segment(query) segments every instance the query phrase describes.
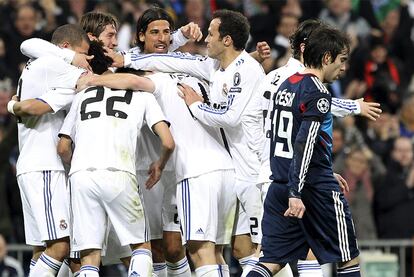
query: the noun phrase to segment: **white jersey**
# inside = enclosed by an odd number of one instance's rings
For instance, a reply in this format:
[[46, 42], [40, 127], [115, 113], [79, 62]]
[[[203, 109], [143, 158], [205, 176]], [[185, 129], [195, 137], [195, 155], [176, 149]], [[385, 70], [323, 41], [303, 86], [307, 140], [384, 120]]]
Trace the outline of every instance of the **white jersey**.
[[74, 101], [60, 133], [70, 135], [75, 144], [75, 147], [72, 159], [70, 175], [81, 170], [93, 170], [98, 169], [117, 170], [129, 172], [135, 176], [136, 172], [136, 145], [140, 130], [144, 123], [151, 127], [158, 122], [165, 120], [164, 116], [153, 95], [145, 92], [133, 92], [129, 90], [113, 90], [103, 87], [90, 87], [79, 93], [76, 97]]
[[[262, 96], [262, 108], [264, 115], [264, 124], [265, 140], [262, 159], [262, 167], [260, 172], [259, 183], [264, 183], [269, 182], [271, 173], [269, 160], [270, 156], [270, 144], [271, 116], [269, 111], [273, 110], [273, 101], [271, 101], [282, 83], [291, 76], [297, 72], [302, 72], [306, 67], [298, 60], [291, 57], [285, 65], [268, 73], [265, 78], [264, 78], [259, 90]], [[332, 98], [331, 113], [337, 117], [344, 117], [353, 114], [360, 114], [360, 107], [358, 102], [354, 100]]]
[[146, 76], [154, 82], [155, 86], [154, 95], [171, 124], [170, 128], [176, 144], [176, 148], [171, 159], [175, 168], [177, 179], [176, 183], [188, 178], [196, 177], [206, 173], [218, 170], [233, 169], [233, 163], [229, 154], [221, 143], [221, 139], [217, 129], [209, 126], [202, 125], [192, 114], [186, 105], [184, 101], [178, 94], [177, 82], [189, 84], [196, 90], [207, 96], [207, 85], [203, 82], [193, 77], [183, 74], [177, 74], [155, 73], [157, 74]]
[[57, 153], [58, 134], [66, 114], [63, 108], [69, 106], [72, 101], [75, 94], [74, 91], [78, 78], [84, 73], [84, 69], [79, 69], [64, 62], [61, 58], [48, 56], [40, 58], [34, 61], [29, 61], [26, 65], [19, 80], [19, 84], [17, 93], [21, 101], [36, 98], [48, 104], [52, 109], [54, 113], [48, 113], [41, 116], [24, 117], [21, 123], [18, 123], [18, 133], [20, 154], [16, 166], [17, 175], [32, 171], [51, 170], [64, 170], [61, 160]]
[[262, 128], [262, 118], [260, 102], [260, 96], [254, 93], [264, 75], [263, 68], [247, 52], [243, 51], [225, 70], [219, 69], [219, 62], [211, 58], [181, 53], [157, 54], [124, 56], [126, 62], [130, 62], [129, 66], [136, 69], [155, 70], [166, 72], [183, 72], [210, 82], [210, 97], [211, 107], [197, 102], [190, 107], [195, 117], [207, 125], [215, 127], [223, 127], [228, 145], [235, 164], [236, 178], [247, 181], [256, 181], [259, 173], [260, 163], [259, 153], [263, 146], [257, 146], [256, 142], [262, 140], [261, 132]]
[[256, 89], [264, 76], [264, 72], [259, 63], [252, 58], [249, 54], [244, 51], [224, 70], [220, 69], [215, 71], [211, 79], [210, 86], [211, 106], [198, 102], [191, 104], [190, 109], [196, 118], [207, 125], [215, 127], [222, 127], [228, 141], [229, 148], [235, 164], [236, 174], [236, 178], [245, 181], [256, 181], [258, 176], [261, 162], [259, 152], [263, 148], [254, 145], [262, 145], [262, 133], [261, 135], [262, 117], [261, 108]]

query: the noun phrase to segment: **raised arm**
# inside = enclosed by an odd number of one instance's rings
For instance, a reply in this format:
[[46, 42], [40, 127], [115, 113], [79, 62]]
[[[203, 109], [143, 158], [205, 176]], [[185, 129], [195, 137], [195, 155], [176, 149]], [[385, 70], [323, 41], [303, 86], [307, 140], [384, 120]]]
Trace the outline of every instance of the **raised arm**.
[[135, 91], [140, 90], [148, 92], [154, 92], [155, 87], [153, 81], [147, 78], [134, 75], [135, 74], [123, 73], [113, 73], [115, 74], [96, 75], [92, 75], [85, 78], [81, 80], [77, 89], [78, 90], [82, 90], [89, 86], [105, 86], [110, 88], [119, 89], [130, 89]]
[[22, 42], [20, 49], [22, 54], [32, 59], [36, 59], [43, 56], [53, 56], [61, 58], [67, 63], [89, 70], [91, 70], [90, 66], [88, 62], [92, 57], [84, 54], [77, 53], [74, 51], [67, 48], [61, 48], [45, 40], [37, 38], [32, 38]]

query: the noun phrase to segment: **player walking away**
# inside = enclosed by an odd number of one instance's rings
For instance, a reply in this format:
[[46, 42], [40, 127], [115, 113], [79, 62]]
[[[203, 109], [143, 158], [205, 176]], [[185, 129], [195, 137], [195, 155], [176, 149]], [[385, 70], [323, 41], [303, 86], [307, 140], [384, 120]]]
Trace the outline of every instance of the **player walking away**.
[[[259, 183], [262, 189], [263, 200], [271, 182], [269, 178], [271, 174], [269, 158], [270, 158], [270, 148], [272, 119], [273, 101], [275, 95], [278, 91], [281, 84], [289, 77], [297, 72], [301, 72], [306, 68], [303, 64], [303, 52], [305, 48], [305, 41], [310, 36], [311, 32], [318, 28], [327, 27], [318, 20], [306, 20], [300, 24], [298, 28], [290, 38], [293, 55], [289, 60], [287, 64], [268, 73], [263, 80], [260, 90], [264, 97], [263, 99], [264, 125], [266, 140], [263, 151], [262, 164], [259, 180]], [[381, 112], [379, 103], [364, 102], [362, 98], [357, 100], [353, 100], [332, 98], [331, 109], [332, 115], [338, 117], [360, 114], [372, 120], [376, 120], [379, 116]], [[315, 257], [311, 254], [306, 261], [298, 260], [298, 269], [299, 275], [312, 273], [318, 276], [322, 276], [322, 270]], [[345, 189], [347, 185], [345, 180], [339, 175], [335, 174], [340, 185]]]
[[273, 182], [270, 187], [264, 205], [262, 250], [264, 255], [248, 276], [272, 276], [286, 264], [292, 261], [305, 258], [310, 248], [321, 264], [334, 262], [338, 263], [338, 272], [343, 276], [360, 276], [357, 256], [359, 255], [351, 216], [348, 205], [333, 174], [331, 159], [332, 131], [331, 96], [322, 83], [335, 81], [344, 71], [349, 51], [349, 39], [339, 31], [328, 28], [320, 28], [313, 31], [307, 39], [303, 57], [306, 68], [304, 72], [294, 74], [281, 84], [273, 100], [271, 139], [270, 158]]
[[[156, 162], [151, 165], [151, 175], [147, 186], [152, 186], [158, 181], [170, 155], [174, 148], [174, 142], [161, 110], [154, 97], [150, 94], [142, 92], [133, 92], [129, 90], [113, 90], [103, 87], [90, 87], [77, 95], [60, 133], [69, 135], [75, 145], [70, 171], [72, 208], [73, 212], [73, 230], [72, 245], [74, 251], [81, 251], [81, 275], [92, 276], [98, 276], [101, 254], [107, 229], [107, 221], [111, 223], [122, 246], [130, 245], [132, 253], [128, 276], [152, 276], [152, 260], [147, 231], [144, 209], [140, 199], [139, 188], [135, 177], [136, 145], [140, 130], [145, 121], [160, 138], [162, 147], [160, 157]], [[71, 142], [64, 138], [60, 146], [63, 157], [67, 160], [71, 152]], [[100, 139], [91, 143], [93, 137]]]
[[[19, 80], [17, 95], [8, 105], [9, 111], [22, 118], [18, 125], [20, 154], [16, 166], [18, 183], [21, 192], [25, 223], [25, 229], [26, 243], [34, 246], [30, 276], [42, 276], [46, 274], [56, 275], [64, 258], [69, 254], [69, 206], [65, 173], [62, 162], [56, 152], [57, 136], [65, 115], [64, 108], [72, 102], [77, 81], [84, 71], [66, 63], [60, 58], [48, 56], [27, 63]], [[69, 48], [85, 55], [89, 48], [89, 41], [85, 32], [78, 25], [65, 25], [57, 28], [52, 37], [52, 42], [64, 48]], [[65, 89], [55, 90], [56, 87]]]

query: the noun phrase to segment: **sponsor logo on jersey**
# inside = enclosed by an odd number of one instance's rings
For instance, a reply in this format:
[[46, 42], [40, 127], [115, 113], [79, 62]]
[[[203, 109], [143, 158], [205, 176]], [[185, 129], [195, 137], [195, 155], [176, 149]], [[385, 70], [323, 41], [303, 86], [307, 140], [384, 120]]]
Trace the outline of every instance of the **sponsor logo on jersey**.
[[329, 110], [329, 102], [326, 98], [322, 98], [318, 100], [317, 105], [318, 110], [322, 113], [327, 113]]
[[242, 88], [238, 87], [234, 87], [230, 88], [229, 92], [232, 93], [240, 93], [242, 90]]
[[241, 80], [241, 76], [239, 72], [236, 72], [233, 77], [233, 86], [238, 86], [240, 84]]

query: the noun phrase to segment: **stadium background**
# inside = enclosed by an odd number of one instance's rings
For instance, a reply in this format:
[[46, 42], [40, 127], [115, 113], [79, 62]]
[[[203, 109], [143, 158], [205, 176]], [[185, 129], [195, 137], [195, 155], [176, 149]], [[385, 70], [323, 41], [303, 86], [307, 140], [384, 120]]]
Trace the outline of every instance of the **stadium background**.
[[[351, 206], [358, 238], [367, 245], [380, 246], [386, 244], [390, 246], [378, 248], [396, 253], [399, 259], [396, 264], [391, 262], [386, 270], [400, 264], [399, 276], [412, 276], [413, 259], [411, 243], [414, 233], [414, 169], [412, 151], [412, 144], [414, 137], [414, 84], [413, 80], [414, 62], [414, 1], [406, 0], [249, 0], [177, 0], [165, 1], [115, 0], [111, 1], [69, 0], [0, 0], [0, 232], [11, 246], [24, 243], [23, 220], [19, 192], [15, 176], [15, 165], [18, 153], [16, 123], [8, 113], [6, 107], [8, 101], [15, 92], [16, 84], [22, 68], [27, 60], [19, 51], [20, 43], [28, 38], [37, 37], [49, 39], [56, 26], [68, 23], [76, 23], [83, 13], [94, 10], [113, 13], [120, 21], [118, 33], [118, 50], [126, 50], [134, 45], [135, 21], [149, 5], [156, 4], [167, 9], [174, 16], [177, 28], [191, 21], [197, 23], [206, 36], [211, 13], [216, 9], [225, 8], [239, 11], [247, 16], [251, 24], [251, 35], [247, 47], [247, 51], [253, 51], [257, 41], [267, 41], [272, 49], [272, 55], [263, 65], [266, 72], [285, 64], [291, 53], [288, 38], [300, 22], [309, 18], [318, 18], [348, 33], [352, 40], [352, 49], [347, 72], [340, 80], [328, 86], [334, 97], [356, 99], [363, 97], [368, 101], [380, 102], [383, 112], [380, 119], [375, 122], [359, 117], [352, 117], [336, 120], [334, 124], [334, 170], [342, 175], [349, 183], [351, 190], [346, 196]], [[205, 42], [187, 44], [179, 51], [206, 54]], [[398, 143], [394, 146], [395, 140], [401, 137], [407, 138], [412, 142], [404, 147]], [[108, 268], [105, 276], [116, 276], [116, 268]], [[15, 256], [17, 252], [9, 250], [9, 255]], [[31, 255], [27, 252], [24, 256], [27, 265], [27, 257]], [[233, 271], [236, 275], [237, 267], [233, 266]], [[389, 241], [389, 239], [406, 240], [402, 241]], [[391, 245], [405, 245], [400, 248]]]

